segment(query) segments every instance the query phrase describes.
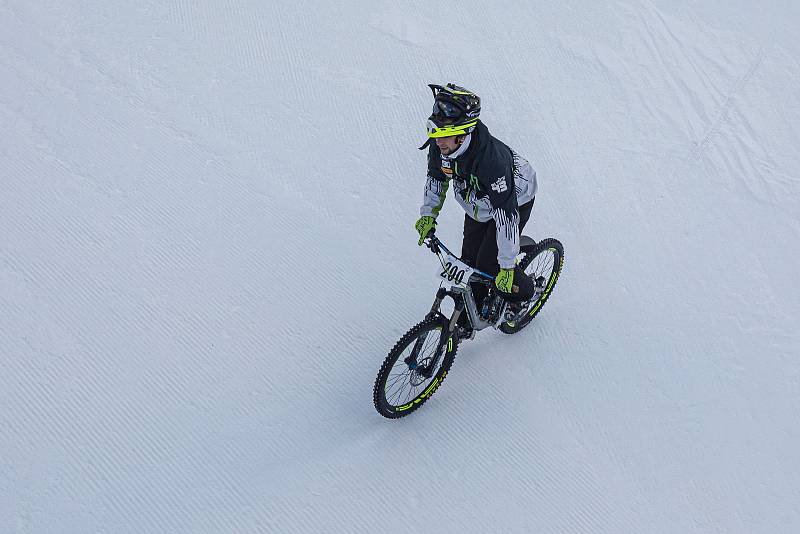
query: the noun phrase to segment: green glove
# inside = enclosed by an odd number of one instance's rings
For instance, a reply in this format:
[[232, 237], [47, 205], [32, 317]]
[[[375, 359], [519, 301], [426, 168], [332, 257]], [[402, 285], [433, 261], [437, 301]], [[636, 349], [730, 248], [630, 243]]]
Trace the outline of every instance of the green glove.
[[514, 273], [514, 269], [501, 269], [496, 277], [495, 282], [496, 287], [503, 293], [512, 293]]
[[430, 232], [435, 226], [436, 221], [434, 217], [428, 216], [423, 216], [415, 223], [415, 228], [418, 232], [420, 236], [418, 243], [418, 245], [422, 245], [424, 240]]

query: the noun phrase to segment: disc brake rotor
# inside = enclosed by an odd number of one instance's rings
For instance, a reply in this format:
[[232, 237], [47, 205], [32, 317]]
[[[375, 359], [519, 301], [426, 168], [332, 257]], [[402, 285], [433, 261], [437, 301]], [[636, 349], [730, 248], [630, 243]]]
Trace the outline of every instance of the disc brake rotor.
[[418, 362], [415, 368], [411, 372], [409, 379], [409, 383], [414, 386], [418, 386], [428, 380], [431, 377], [426, 376], [428, 368], [432, 362], [432, 358], [428, 357]]

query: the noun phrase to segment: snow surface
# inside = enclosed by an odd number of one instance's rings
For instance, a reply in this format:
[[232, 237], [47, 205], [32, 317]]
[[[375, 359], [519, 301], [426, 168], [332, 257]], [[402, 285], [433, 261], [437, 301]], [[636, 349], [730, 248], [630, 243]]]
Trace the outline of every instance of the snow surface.
[[[0, 316], [0, 533], [292, 533], [297, 532], [800, 533], [800, 292], [797, 281], [800, 270], [800, 5], [795, 1], [654, 1], [505, 3], [351, 2], [267, 1], [211, 2], [1, 0], [0, 10]], [[423, 409], [400, 421], [383, 420], [373, 409], [370, 390], [380, 363], [396, 340], [428, 310], [435, 289], [433, 256], [417, 247], [414, 226], [425, 180], [424, 123], [431, 106], [426, 83], [455, 81], [480, 93], [489, 130], [533, 161], [541, 188], [527, 233], [538, 239], [555, 235], [566, 245], [565, 269], [551, 299], [533, 325], [515, 337], [487, 330], [461, 348], [446, 382]], [[439, 235], [457, 248], [463, 214], [451, 199], [442, 214]]]

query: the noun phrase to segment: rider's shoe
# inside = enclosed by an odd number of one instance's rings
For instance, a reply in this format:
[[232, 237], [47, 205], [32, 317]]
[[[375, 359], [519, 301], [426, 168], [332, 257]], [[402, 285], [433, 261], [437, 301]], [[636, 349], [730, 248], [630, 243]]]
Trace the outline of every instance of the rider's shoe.
[[521, 319], [531, 302], [532, 301], [524, 301], [520, 302], [508, 302], [507, 306], [506, 321], [512, 325]]

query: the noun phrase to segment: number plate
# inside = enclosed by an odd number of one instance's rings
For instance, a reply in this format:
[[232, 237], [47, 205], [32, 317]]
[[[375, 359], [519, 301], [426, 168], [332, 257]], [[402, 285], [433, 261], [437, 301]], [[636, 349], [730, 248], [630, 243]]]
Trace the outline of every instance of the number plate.
[[444, 254], [444, 264], [437, 269], [437, 279], [447, 287], [452, 287], [457, 286], [462, 287], [467, 285], [470, 277], [475, 270], [459, 259], [449, 254]]

